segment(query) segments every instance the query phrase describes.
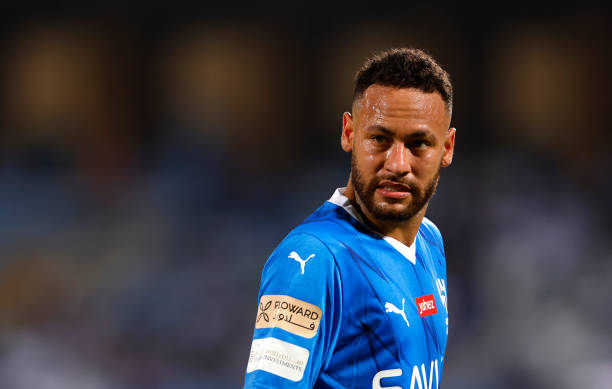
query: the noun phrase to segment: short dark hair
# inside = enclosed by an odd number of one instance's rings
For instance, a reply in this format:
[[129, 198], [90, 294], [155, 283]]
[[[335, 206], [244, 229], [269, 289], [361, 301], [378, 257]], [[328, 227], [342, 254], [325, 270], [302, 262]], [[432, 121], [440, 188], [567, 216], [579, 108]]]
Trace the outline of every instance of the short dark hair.
[[400, 88], [415, 88], [427, 93], [439, 92], [449, 111], [452, 111], [453, 93], [449, 74], [436, 62], [434, 58], [420, 49], [410, 48], [393, 48], [379, 53], [368, 59], [356, 75], [353, 97], [353, 102], [359, 99], [368, 87], [375, 84]]

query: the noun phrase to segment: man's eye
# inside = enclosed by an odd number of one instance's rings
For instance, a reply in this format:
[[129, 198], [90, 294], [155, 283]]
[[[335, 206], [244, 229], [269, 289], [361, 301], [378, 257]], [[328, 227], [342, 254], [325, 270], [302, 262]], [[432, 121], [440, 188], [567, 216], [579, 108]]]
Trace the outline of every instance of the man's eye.
[[375, 143], [381, 144], [386, 142], [387, 140], [387, 138], [385, 136], [381, 135], [375, 135], [371, 138], [373, 139]]
[[417, 148], [424, 148], [428, 146], [429, 145], [427, 141], [423, 140], [418, 140], [413, 143], [413, 146]]

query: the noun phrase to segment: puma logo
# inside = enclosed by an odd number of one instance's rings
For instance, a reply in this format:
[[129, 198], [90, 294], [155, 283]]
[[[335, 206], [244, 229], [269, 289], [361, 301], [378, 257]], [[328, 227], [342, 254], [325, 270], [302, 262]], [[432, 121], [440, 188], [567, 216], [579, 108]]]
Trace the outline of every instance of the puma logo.
[[394, 305], [392, 303], [388, 302], [385, 303], [385, 308], [387, 313], [390, 313], [389, 312], [401, 315], [405, 321], [408, 327], [409, 327], [409, 323], [406, 316], [404, 311], [405, 309], [405, 300], [403, 297], [402, 302], [402, 309], [400, 310]]
[[301, 258], [297, 252], [293, 251], [289, 254], [288, 258], [291, 258], [300, 263], [301, 270], [301, 274], [303, 275], [305, 270], [305, 266], [308, 261], [312, 258], [315, 257], [315, 253], [308, 256], [305, 260]]

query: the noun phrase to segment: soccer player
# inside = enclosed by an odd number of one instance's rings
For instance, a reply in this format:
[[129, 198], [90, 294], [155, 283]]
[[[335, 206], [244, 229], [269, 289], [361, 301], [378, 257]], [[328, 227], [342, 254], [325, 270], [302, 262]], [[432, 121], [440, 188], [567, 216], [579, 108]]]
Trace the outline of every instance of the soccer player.
[[246, 372], [245, 388], [438, 388], [441, 380], [448, 329], [445, 256], [440, 231], [424, 215], [439, 180], [440, 168], [451, 164], [456, 130], [450, 127], [452, 107], [452, 88], [448, 74], [430, 56], [418, 49], [391, 49], [369, 59], [357, 74], [351, 112], [344, 113], [341, 140], [343, 150], [351, 153], [351, 170], [347, 186], [336, 190], [329, 200], [287, 235], [270, 256], [263, 270], [253, 340]]

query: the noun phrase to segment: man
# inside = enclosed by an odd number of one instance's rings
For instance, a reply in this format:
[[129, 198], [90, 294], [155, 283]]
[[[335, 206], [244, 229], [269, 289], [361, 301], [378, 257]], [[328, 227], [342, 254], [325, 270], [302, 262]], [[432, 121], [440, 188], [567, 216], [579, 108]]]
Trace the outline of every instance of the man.
[[430, 56], [417, 49], [392, 49], [369, 59], [357, 74], [351, 113], [344, 113], [341, 141], [342, 149], [352, 153], [352, 167], [347, 187], [336, 190], [332, 197], [287, 236], [270, 256], [263, 270], [254, 334], [245, 381], [245, 388], [439, 388], [448, 331], [445, 257], [440, 233], [433, 223], [424, 217], [430, 199], [435, 191], [441, 167], [451, 165], [456, 130], [450, 127], [452, 107], [452, 88], [448, 75]]

